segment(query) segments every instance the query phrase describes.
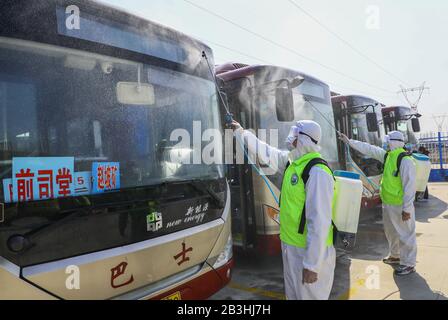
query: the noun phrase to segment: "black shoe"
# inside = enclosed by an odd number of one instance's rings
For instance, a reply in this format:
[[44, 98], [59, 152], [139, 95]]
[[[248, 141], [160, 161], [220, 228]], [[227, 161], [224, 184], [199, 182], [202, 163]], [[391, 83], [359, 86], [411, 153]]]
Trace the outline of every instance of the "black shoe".
[[394, 272], [395, 275], [400, 276], [408, 275], [413, 273], [416, 272], [415, 267], [411, 266], [408, 266], [400, 265]]

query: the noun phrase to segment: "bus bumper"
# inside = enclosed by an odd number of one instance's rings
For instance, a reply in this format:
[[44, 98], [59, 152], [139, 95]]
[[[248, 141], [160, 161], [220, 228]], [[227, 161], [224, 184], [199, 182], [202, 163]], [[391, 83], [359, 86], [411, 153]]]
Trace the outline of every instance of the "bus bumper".
[[362, 208], [369, 209], [374, 208], [378, 206], [382, 203], [381, 200], [380, 196], [376, 196], [372, 197], [363, 197], [362, 200]]
[[281, 243], [279, 234], [273, 234], [271, 235], [257, 235], [257, 252], [262, 255], [273, 256], [275, 256], [281, 254]]
[[173, 300], [203, 300], [207, 299], [225, 286], [230, 282], [232, 270], [234, 263], [233, 258], [224, 265], [217, 269], [213, 269], [195, 278], [164, 293], [151, 298], [151, 300], [162, 300], [166, 299]]

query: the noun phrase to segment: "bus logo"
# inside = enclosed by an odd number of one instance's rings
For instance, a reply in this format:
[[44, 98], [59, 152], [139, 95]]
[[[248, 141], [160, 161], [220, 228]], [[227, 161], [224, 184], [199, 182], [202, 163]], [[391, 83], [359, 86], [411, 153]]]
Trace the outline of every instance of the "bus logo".
[[146, 216], [147, 230], [148, 232], [151, 231], [155, 232], [156, 231], [160, 230], [163, 226], [162, 213], [158, 212], [153, 212]]
[[127, 281], [120, 283], [122, 284], [116, 284], [115, 281], [116, 280], [125, 273], [128, 263], [124, 262], [121, 263], [115, 267], [111, 268], [111, 287], [115, 289], [118, 288], [125, 286], [133, 282], [134, 281], [133, 274]]
[[174, 256], [174, 258], [176, 261], [180, 258], [182, 259], [178, 262], [177, 263], [179, 266], [185, 262], [189, 261], [190, 259], [191, 258], [187, 257], [187, 253], [193, 251], [193, 249], [192, 247], [186, 248], [186, 245], [184, 241], [182, 244], [182, 251], [178, 254]]

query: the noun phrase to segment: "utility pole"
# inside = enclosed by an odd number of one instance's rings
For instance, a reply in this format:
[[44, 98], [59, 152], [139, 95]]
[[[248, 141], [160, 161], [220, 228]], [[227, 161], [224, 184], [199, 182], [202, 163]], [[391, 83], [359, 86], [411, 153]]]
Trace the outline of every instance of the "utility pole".
[[433, 115], [433, 119], [436, 124], [438, 128], [438, 143], [439, 155], [440, 167], [443, 172], [443, 162], [442, 137], [443, 125], [445, 121], [448, 116], [447, 114], [442, 114], [444, 115]]
[[[405, 98], [414, 112], [417, 112], [418, 108], [418, 104], [419, 104], [423, 94], [425, 90], [430, 90], [430, 88], [425, 86], [426, 82], [423, 82], [422, 86], [410, 88], [406, 88], [400, 85], [401, 89], [398, 93], [398, 94], [402, 93]], [[411, 100], [409, 93], [413, 93], [414, 92], [418, 92], [418, 98], [415, 100]]]

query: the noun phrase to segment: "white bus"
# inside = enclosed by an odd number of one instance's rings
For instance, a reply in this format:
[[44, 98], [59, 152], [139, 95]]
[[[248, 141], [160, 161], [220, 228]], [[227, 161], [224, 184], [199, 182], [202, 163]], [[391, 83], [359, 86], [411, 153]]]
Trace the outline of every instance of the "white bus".
[[[216, 75], [221, 81], [222, 88], [226, 94], [230, 108], [235, 118], [245, 129], [254, 129], [256, 134], [259, 129], [266, 130], [265, 141], [270, 142], [270, 129], [277, 130], [278, 136], [278, 148], [286, 149], [285, 141], [292, 126], [299, 120], [314, 120], [321, 125], [323, 138], [321, 142], [323, 155], [333, 169], [339, 168], [339, 164], [336, 134], [334, 127], [333, 111], [330, 98], [330, 90], [327, 84], [315, 78], [297, 71], [276, 66], [264, 65], [256, 65], [250, 66], [237, 63], [228, 63], [216, 67]], [[267, 185], [262, 178], [247, 162], [243, 165], [239, 164], [231, 165], [229, 169], [229, 175], [232, 198], [232, 226], [235, 246], [239, 248], [256, 250], [262, 254], [273, 255], [280, 253], [279, 225], [276, 218], [279, 213], [277, 201], [280, 195], [283, 172], [267, 175]], [[257, 166], [269, 173], [266, 164], [257, 162]], [[300, 85], [293, 85], [299, 77], [304, 79]], [[272, 188], [273, 196], [268, 188]]]
[[[332, 97], [332, 102], [337, 129], [346, 134], [349, 138], [369, 143], [370, 144], [382, 147], [385, 134], [385, 130], [382, 124], [382, 104], [372, 98], [358, 95], [336, 95]], [[383, 164], [379, 161], [365, 156], [352, 148], [349, 149], [350, 154], [347, 154], [347, 146], [338, 139], [338, 144], [341, 166], [345, 170], [362, 173], [361, 178], [364, 188], [362, 202], [362, 208], [371, 208], [375, 207], [381, 203], [380, 194], [380, 183], [383, 171]]]
[[[32, 0], [0, 2], [0, 189], [0, 299], [205, 299], [229, 282], [232, 263], [230, 223], [230, 195], [222, 164], [191, 164], [173, 161], [173, 153], [188, 157], [195, 152], [193, 142], [181, 149], [171, 136], [176, 128], [193, 135], [194, 122], [200, 124], [199, 134], [208, 129], [221, 130], [219, 107], [214, 81], [202, 53], [213, 63], [213, 54], [207, 46], [181, 33], [94, 1]], [[222, 141], [214, 141], [217, 153], [222, 149]], [[199, 150], [207, 143], [199, 141]]]

